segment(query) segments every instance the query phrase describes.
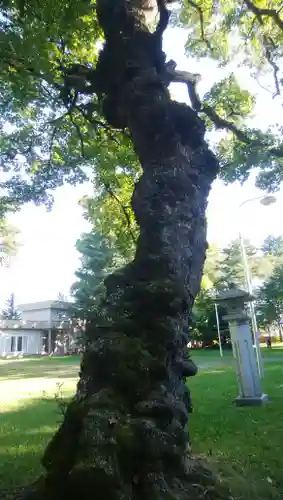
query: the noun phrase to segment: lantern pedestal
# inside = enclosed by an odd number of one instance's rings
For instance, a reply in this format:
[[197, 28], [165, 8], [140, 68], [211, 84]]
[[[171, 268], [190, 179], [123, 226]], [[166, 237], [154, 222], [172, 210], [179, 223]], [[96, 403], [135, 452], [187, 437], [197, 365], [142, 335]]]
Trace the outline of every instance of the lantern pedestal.
[[233, 354], [236, 364], [236, 372], [239, 391], [239, 395], [235, 400], [236, 406], [259, 406], [265, 404], [268, 400], [268, 396], [262, 392], [260, 378], [258, 372], [248, 315], [244, 305], [254, 299], [248, 292], [235, 288], [231, 289], [219, 294], [217, 298], [217, 302], [227, 307], [228, 314], [223, 317], [229, 324]]

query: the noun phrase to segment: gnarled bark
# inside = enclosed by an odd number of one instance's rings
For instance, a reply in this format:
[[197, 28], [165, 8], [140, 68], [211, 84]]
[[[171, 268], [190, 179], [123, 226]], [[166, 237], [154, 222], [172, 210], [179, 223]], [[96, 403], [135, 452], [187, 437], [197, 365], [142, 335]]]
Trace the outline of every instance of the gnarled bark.
[[199, 289], [206, 248], [206, 234], [205, 211], [211, 183], [217, 174], [218, 163], [204, 141], [204, 128], [196, 113], [190, 107], [170, 100], [167, 88], [152, 58], [150, 36], [143, 17], [148, 0], [97, 0], [99, 18], [106, 35], [106, 44], [100, 60], [101, 98], [112, 103], [112, 121], [128, 127], [143, 170], [132, 197], [132, 205], [140, 230], [135, 257], [132, 263], [106, 279], [107, 295], [100, 316], [87, 327], [88, 347], [83, 357], [77, 393], [68, 409], [63, 423], [46, 450], [43, 461], [47, 473], [35, 489], [35, 498], [42, 500], [136, 499], [143, 500], [196, 498], [210, 495], [212, 480], [203, 468], [192, 467], [188, 451], [187, 421], [191, 406], [190, 395], [185, 382], [187, 377], [195, 375], [197, 366], [188, 358], [187, 345], [188, 339], [187, 330], [190, 313], [195, 296]]

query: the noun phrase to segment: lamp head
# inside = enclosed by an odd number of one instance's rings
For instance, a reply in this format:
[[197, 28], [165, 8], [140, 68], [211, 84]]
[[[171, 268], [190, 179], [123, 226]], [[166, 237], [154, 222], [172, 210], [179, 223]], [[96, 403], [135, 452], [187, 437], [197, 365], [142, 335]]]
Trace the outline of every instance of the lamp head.
[[275, 196], [271, 195], [267, 195], [263, 197], [260, 201], [261, 204], [265, 206], [268, 206], [272, 204], [276, 203], [277, 200], [276, 200]]

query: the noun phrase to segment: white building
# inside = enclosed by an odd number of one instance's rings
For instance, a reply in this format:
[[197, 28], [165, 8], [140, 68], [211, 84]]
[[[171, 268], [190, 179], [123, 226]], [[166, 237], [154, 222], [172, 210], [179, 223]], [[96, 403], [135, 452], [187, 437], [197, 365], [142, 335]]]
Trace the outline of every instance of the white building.
[[0, 319], [0, 357], [6, 357], [22, 355], [47, 354], [53, 352], [57, 352], [63, 354], [70, 349], [74, 336], [75, 331], [70, 318], [71, 302], [55, 301], [46, 301], [19, 305], [18, 308], [21, 313], [21, 320], [10, 320]]

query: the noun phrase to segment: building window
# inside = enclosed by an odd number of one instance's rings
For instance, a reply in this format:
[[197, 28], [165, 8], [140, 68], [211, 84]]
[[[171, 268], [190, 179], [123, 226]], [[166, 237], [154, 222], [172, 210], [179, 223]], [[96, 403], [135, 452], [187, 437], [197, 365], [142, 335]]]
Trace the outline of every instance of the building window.
[[22, 350], [23, 341], [23, 337], [19, 336], [17, 340], [17, 351], [21, 352]]
[[15, 352], [16, 350], [16, 338], [17, 337], [13, 336], [11, 338], [11, 345], [10, 350], [11, 352]]
[[12, 336], [11, 338], [10, 351], [13, 352], [27, 352], [27, 337], [25, 336]]

